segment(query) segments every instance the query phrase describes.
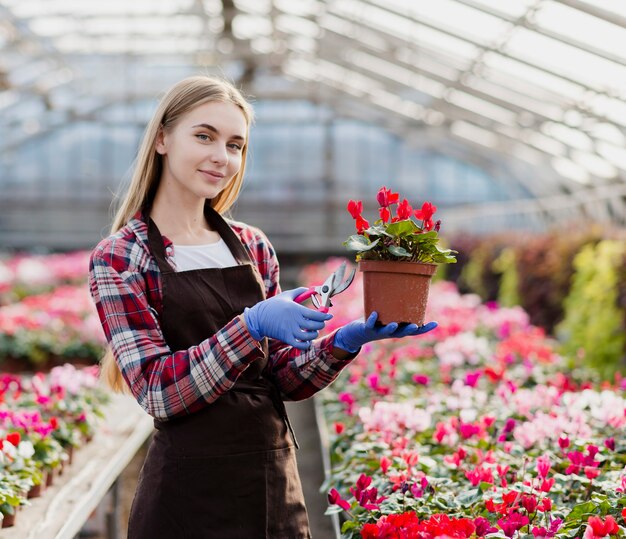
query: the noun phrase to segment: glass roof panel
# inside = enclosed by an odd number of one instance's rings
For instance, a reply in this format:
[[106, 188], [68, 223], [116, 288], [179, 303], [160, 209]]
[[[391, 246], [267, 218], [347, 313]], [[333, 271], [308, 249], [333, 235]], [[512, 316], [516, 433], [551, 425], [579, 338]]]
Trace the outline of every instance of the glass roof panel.
[[604, 96], [594, 96], [589, 102], [590, 107], [593, 112], [623, 126], [626, 126], [626, 102], [618, 99], [611, 98]]
[[585, 90], [579, 85], [561, 78], [556, 75], [546, 72], [532, 66], [527, 65], [521, 62], [494, 52], [490, 52], [485, 55], [483, 60], [486, 66], [494, 69], [496, 73], [499, 71], [516, 78], [528, 81], [531, 85], [535, 85], [546, 89], [556, 95], [561, 95], [574, 101], [583, 99]]
[[488, 118], [504, 124], [512, 125], [516, 125], [516, 115], [508, 109], [493, 104], [485, 100], [478, 98], [460, 90], [455, 89], [446, 94], [446, 100], [456, 105], [479, 114]]
[[626, 3], [620, 0], [587, 0], [586, 3], [597, 6], [605, 10], [610, 13], [611, 12], [617, 13], [623, 17], [626, 17]]
[[580, 183], [585, 184], [589, 183], [590, 177], [588, 170], [582, 166], [566, 158], [559, 157], [551, 159], [551, 163], [556, 172], [565, 177]]
[[371, 71], [384, 76], [388, 78], [392, 81], [397, 81], [401, 84], [417, 89], [419, 91], [434, 97], [442, 97], [446, 86], [435, 81], [419, 75], [412, 71], [372, 55], [356, 51], [346, 55], [346, 58], [356, 66], [363, 67]]
[[194, 0], [170, 0], [166, 1], [144, 0], [134, 0], [130, 2], [126, 0], [108, 0], [104, 2], [86, 2], [82, 0], [51, 0], [39, 1], [17, 0], [3, 0], [4, 4], [10, 6], [11, 10], [16, 16], [28, 18], [62, 14], [68, 16], [73, 17], [128, 14], [140, 15], [157, 13], [166, 14], [172, 14], [179, 13], [188, 9], [192, 6]]
[[576, 151], [572, 151], [572, 157], [574, 161], [580, 164], [590, 171], [592, 175], [603, 178], [612, 178], [616, 176], [617, 172], [616, 168], [604, 158], [595, 154], [591, 153]]
[[522, 16], [527, 12], [531, 5], [535, 3], [535, 0], [525, 0], [507, 1], [503, 2], [502, 0], [473, 0], [474, 3], [483, 5], [484, 7], [508, 14], [513, 17], [518, 18]]
[[498, 146], [498, 136], [491, 131], [484, 129], [465, 121], [454, 121], [451, 125], [450, 129], [453, 134], [466, 140], [492, 149]]
[[490, 43], [510, 28], [510, 24], [498, 18], [451, 0], [439, 0], [435, 2], [428, 0], [422, 0], [410, 2], [403, 0], [379, 0], [376, 2], [383, 6], [394, 5], [400, 12], [404, 12], [408, 17], [412, 16], [427, 23], [466, 37], [481, 43]]
[[[565, 176], [581, 181], [612, 177], [616, 166], [624, 170], [626, 135], [626, 39], [626, 3], [615, 0], [351, 0], [232, 0], [232, 27], [235, 40], [224, 34], [224, 7], [231, 3], [220, 0], [109, 0], [100, 3], [81, 0], [0, 0], [0, 107], [3, 121], [18, 122], [16, 133], [27, 133], [26, 111], [42, 111], [39, 121], [43, 129], [64, 123], [71, 108], [91, 114], [126, 91], [107, 74], [123, 65], [126, 88], [158, 88], [177, 76], [222, 64], [224, 73], [246, 74], [253, 93], [266, 90], [317, 92], [321, 101], [327, 97], [346, 114], [368, 119], [379, 118], [400, 129], [415, 125], [415, 121], [438, 126], [437, 137], [454, 125], [452, 143], [458, 148], [462, 140], [534, 162], [554, 156], [553, 167]], [[14, 99], [18, 92], [31, 108], [23, 109]], [[268, 76], [281, 84], [262, 86]], [[615, 15], [615, 24], [602, 19]]]
[[[549, 2], [541, 5], [535, 15], [535, 19], [539, 27], [551, 30], [559, 34], [588, 44], [596, 48], [605, 50], [609, 53], [620, 52], [615, 50], [615, 43], [626, 43], [626, 29], [559, 3]], [[614, 7], [620, 2], [613, 2]]]
[[626, 170], [626, 149], [623, 147], [619, 147], [606, 143], [601, 142], [596, 145], [598, 153], [607, 160], [623, 170]]
[[463, 40], [415, 23], [387, 10], [353, 0], [341, 0], [332, 4], [328, 7], [332, 13], [340, 14], [357, 22], [362, 22], [373, 28], [376, 28], [392, 36], [398, 37], [410, 42], [425, 43], [435, 49], [440, 48], [445, 52], [463, 57], [473, 57], [479, 49]]
[[581, 81], [585, 84], [600, 91], [610, 88], [617, 88], [621, 81], [626, 80], [626, 67], [612, 62], [524, 28], [517, 28], [504, 49], [512, 55], [529, 61], [552, 72]]

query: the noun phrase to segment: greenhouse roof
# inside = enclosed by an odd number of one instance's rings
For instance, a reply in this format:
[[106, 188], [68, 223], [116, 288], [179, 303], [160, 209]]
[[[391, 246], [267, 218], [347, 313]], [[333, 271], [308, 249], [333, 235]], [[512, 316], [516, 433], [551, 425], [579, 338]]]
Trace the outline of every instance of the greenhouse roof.
[[[540, 173], [523, 177], [528, 189], [538, 197], [553, 197], [578, 191], [586, 197], [607, 200], [626, 193], [626, 3], [613, 0], [324, 0], [109, 0], [100, 3], [81, 0], [0, 0], [0, 153], [36, 135], [77, 119], [88, 119], [113, 102], [152, 97], [189, 72], [216, 72], [215, 65], [257, 99], [305, 98], [330, 105], [336, 114], [381, 124], [418, 146], [430, 146], [459, 156], [482, 155], [534, 167]], [[613, 210], [625, 214], [621, 205]]]

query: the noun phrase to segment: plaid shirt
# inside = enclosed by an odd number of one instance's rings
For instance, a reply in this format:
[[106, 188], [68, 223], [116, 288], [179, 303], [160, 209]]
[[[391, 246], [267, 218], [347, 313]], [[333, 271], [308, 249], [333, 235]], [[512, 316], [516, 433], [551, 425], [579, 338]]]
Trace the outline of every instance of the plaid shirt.
[[[121, 372], [136, 399], [146, 412], [158, 419], [164, 420], [191, 413], [207, 405], [232, 388], [238, 378], [249, 365], [263, 356], [262, 347], [247, 331], [242, 315], [236, 317], [216, 333], [193, 347], [173, 353], [166, 344], [159, 322], [162, 305], [162, 290], [161, 273], [148, 245], [147, 225], [139, 212], [125, 227], [99, 243], [91, 255], [89, 285], [105, 334]], [[333, 334], [314, 340], [309, 350], [303, 352], [278, 341], [269, 339], [268, 372], [286, 400], [300, 400], [308, 398], [331, 383], [349, 362], [332, 356]], [[241, 240], [263, 278], [268, 298], [280, 293], [278, 260], [270, 243], [260, 230], [231, 220], [230, 225]], [[175, 268], [172, 259], [174, 255], [172, 242], [163, 236], [168, 262]]]

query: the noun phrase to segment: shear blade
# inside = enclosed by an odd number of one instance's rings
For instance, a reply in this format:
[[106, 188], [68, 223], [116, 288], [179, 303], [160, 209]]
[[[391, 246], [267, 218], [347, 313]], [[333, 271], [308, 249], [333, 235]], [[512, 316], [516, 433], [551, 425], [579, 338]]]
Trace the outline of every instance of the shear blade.
[[356, 270], [357, 269], [353, 268], [347, 279], [342, 283], [337, 286], [334, 291], [334, 295], [342, 292], [349, 287], [353, 280], [355, 276]]
[[316, 295], [312, 295], [311, 298], [312, 302], [317, 309], [318, 309], [322, 306], [321, 305], [317, 296]]

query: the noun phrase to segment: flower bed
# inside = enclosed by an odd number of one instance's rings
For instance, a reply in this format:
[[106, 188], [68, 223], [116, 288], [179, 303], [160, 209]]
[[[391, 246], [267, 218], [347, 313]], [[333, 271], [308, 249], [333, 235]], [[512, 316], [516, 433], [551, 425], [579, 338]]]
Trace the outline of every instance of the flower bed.
[[20, 302], [0, 307], [0, 370], [18, 372], [34, 366], [38, 368], [50, 367], [59, 362], [80, 360], [89, 363], [94, 363], [101, 357], [105, 341], [95, 308], [86, 286], [61, 286], [46, 294], [28, 296]]
[[44, 255], [29, 255], [23, 254], [0, 258], [0, 305], [4, 305], [18, 301], [26, 296], [48, 292], [60, 285], [86, 283], [90, 252], [85, 250], [71, 253]]
[[107, 394], [97, 387], [98, 377], [97, 366], [78, 370], [70, 364], [54, 368], [48, 375], [38, 373], [30, 377], [4, 374], [0, 376], [0, 512], [3, 516], [3, 526], [12, 525], [18, 508], [28, 504], [28, 499], [41, 495], [43, 490], [53, 482], [55, 475], [62, 473], [64, 466], [71, 463], [73, 451], [92, 438], [97, 418], [102, 415], [101, 408], [108, 400]]
[[[482, 304], [476, 295], [460, 295], [453, 283], [439, 282], [431, 290], [429, 319], [438, 320], [440, 327], [422, 337], [390, 343], [384, 341], [367, 346], [336, 383], [319, 395], [331, 437], [331, 474], [324, 488], [329, 492], [329, 511], [343, 514], [342, 537], [471, 538], [592, 538], [625, 535], [626, 477], [626, 403], [622, 378], [602, 383], [594, 372], [581, 369], [572, 358], [559, 357], [553, 342], [538, 328], [530, 325], [527, 314], [520, 308], [499, 308], [493, 304]], [[363, 315], [358, 283], [334, 302], [332, 326]], [[302, 281], [316, 284], [340, 262], [335, 260], [307, 268]]]

